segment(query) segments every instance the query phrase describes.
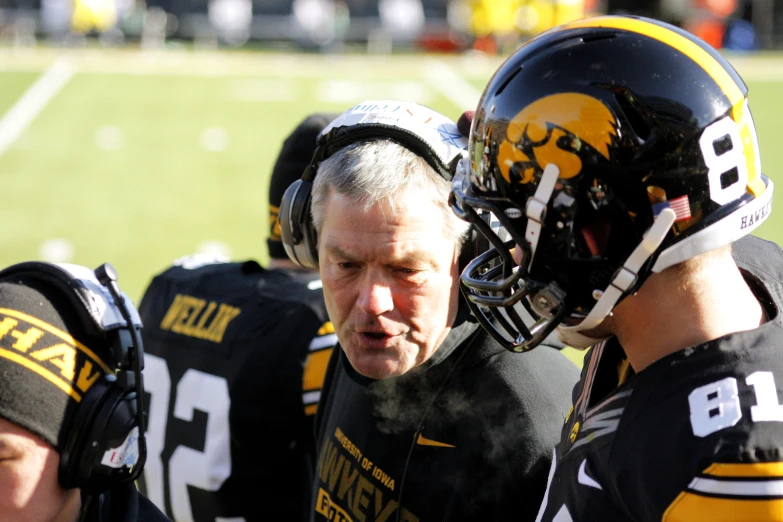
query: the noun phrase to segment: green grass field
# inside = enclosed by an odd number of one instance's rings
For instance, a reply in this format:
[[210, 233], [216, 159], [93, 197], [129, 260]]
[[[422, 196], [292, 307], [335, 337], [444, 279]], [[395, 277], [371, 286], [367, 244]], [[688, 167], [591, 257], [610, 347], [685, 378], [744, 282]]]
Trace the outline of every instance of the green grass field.
[[[477, 57], [396, 56], [392, 57], [174, 51], [158, 53], [92, 50], [69, 51], [3, 49], [0, 53], [0, 178], [4, 199], [0, 212], [3, 231], [0, 235], [0, 267], [23, 260], [55, 256], [92, 267], [109, 260], [119, 269], [121, 287], [136, 300], [151, 277], [177, 257], [203, 249], [224, 249], [232, 258], [265, 260], [267, 177], [283, 139], [301, 118], [314, 111], [341, 111], [364, 99], [406, 99], [422, 103], [455, 118], [474, 103], [500, 60]], [[759, 133], [764, 171], [776, 181], [783, 161], [783, 57], [765, 56], [732, 58], [751, 88], [751, 104]], [[42, 94], [31, 87], [55, 65], [55, 69], [68, 71], [61, 87]], [[783, 243], [782, 212], [773, 212], [771, 219], [757, 234]], [[24, 118], [13, 117], [25, 99], [38, 109]]]
[[173, 259], [217, 243], [233, 257], [265, 260], [267, 225], [267, 179], [284, 136], [306, 115], [315, 111], [341, 111], [364, 99], [413, 99], [455, 117], [480, 93], [467, 81], [456, 95], [450, 77], [439, 82], [432, 72], [440, 68], [457, 77], [450, 67], [433, 58], [331, 57], [304, 55], [180, 52], [153, 54], [128, 51], [82, 51], [70, 54], [50, 50], [22, 51], [0, 51], [0, 114], [8, 112], [54, 62], [76, 73], [45, 101], [40, 111], [4, 150], [0, 138], [0, 177], [5, 195], [0, 217], [5, 226], [1, 236], [0, 266], [24, 260], [68, 254], [67, 244], [72, 245], [72, 262], [94, 267], [107, 259], [118, 268], [121, 286], [136, 300], [153, 274], [168, 266]]

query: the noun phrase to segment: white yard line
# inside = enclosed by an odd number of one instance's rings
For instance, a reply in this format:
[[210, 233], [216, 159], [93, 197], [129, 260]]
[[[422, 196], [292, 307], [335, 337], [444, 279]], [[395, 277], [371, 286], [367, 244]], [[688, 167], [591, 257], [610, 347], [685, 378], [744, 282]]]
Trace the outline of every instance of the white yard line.
[[4, 115], [0, 121], [0, 156], [2, 156], [8, 148], [36, 118], [54, 96], [65, 86], [77, 70], [65, 59], [59, 59], [46, 70], [38, 79]]
[[481, 95], [480, 91], [460, 76], [450, 67], [442, 61], [433, 59], [426, 64], [427, 70], [427, 79], [432, 87], [436, 89], [449, 99], [457, 108], [463, 111], [468, 110], [475, 110]]

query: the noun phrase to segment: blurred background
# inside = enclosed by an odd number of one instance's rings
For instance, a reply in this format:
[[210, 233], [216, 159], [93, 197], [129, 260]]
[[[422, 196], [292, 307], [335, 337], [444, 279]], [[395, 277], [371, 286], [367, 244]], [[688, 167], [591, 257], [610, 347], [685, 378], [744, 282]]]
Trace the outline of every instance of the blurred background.
[[[0, 0], [0, 191], [5, 194], [0, 209], [0, 267], [30, 258], [95, 266], [109, 260], [119, 269], [121, 287], [137, 301], [152, 275], [187, 253], [204, 252], [265, 263], [268, 230], [267, 179], [283, 139], [304, 116], [315, 111], [342, 111], [365, 99], [399, 98], [423, 103], [456, 119], [463, 110], [475, 107], [484, 85], [504, 58], [525, 40], [552, 26], [586, 16], [618, 12], [652, 16], [686, 28], [723, 50], [747, 82], [761, 145], [763, 170], [775, 180], [783, 155], [777, 139], [783, 131], [783, 1], [751, 0], [207, 0]], [[757, 234], [783, 244], [783, 214], [777, 210]]]

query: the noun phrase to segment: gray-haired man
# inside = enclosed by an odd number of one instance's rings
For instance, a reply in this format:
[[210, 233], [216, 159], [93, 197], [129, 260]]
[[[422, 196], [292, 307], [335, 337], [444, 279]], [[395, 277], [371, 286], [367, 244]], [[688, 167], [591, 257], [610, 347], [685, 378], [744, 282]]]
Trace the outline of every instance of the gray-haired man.
[[[544, 492], [550, 455], [570, 403], [570, 390], [577, 377], [576, 368], [555, 350], [543, 350], [530, 357], [515, 357], [478, 329], [460, 298], [458, 287], [460, 251], [469, 232], [447, 206], [451, 165], [462, 156], [465, 141], [452, 121], [416, 103], [366, 102], [346, 112], [323, 131], [313, 166], [281, 206], [281, 227], [292, 257], [314, 259], [319, 263], [327, 308], [339, 340], [328, 370], [316, 421], [318, 456], [311, 521], [390, 521], [533, 520]], [[312, 222], [304, 219], [304, 193], [312, 180]], [[302, 252], [304, 235], [309, 241], [313, 252]]]

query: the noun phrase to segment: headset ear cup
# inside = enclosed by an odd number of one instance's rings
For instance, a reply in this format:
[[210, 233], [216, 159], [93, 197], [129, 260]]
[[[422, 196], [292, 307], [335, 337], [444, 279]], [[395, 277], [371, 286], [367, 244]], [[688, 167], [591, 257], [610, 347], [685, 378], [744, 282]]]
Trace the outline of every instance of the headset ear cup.
[[84, 395], [78, 407], [67, 436], [65, 444], [60, 456], [59, 481], [62, 487], [68, 489], [81, 487], [85, 451], [85, 447], [93, 436], [93, 428], [96, 418], [108, 397], [111, 384], [111, 378], [106, 376], [94, 384], [90, 390]]
[[65, 447], [61, 453], [60, 467], [58, 471], [60, 484], [67, 489], [78, 488], [87, 494], [99, 494], [125, 481], [129, 474], [126, 467], [117, 464], [113, 466], [103, 463], [104, 456], [113, 449], [120, 449], [137, 426], [135, 402], [135, 392], [125, 392], [115, 385], [112, 377], [107, 376], [94, 384], [92, 389], [85, 395], [74, 420]]
[[296, 221], [291, 219], [291, 208], [301, 185], [301, 180], [297, 180], [286, 189], [282, 198], [279, 211], [278, 218], [280, 226], [281, 240], [288, 255], [291, 260], [296, 262], [293, 250], [301, 235]]
[[[80, 488], [88, 494], [97, 494], [126, 481], [131, 477], [131, 468], [122, 459], [132, 458], [133, 468], [139, 461], [139, 439], [140, 433], [137, 419], [136, 396], [135, 391], [125, 392], [118, 388], [113, 387], [92, 428], [88, 446], [86, 446], [81, 463], [80, 478]], [[111, 467], [106, 461], [107, 459], [115, 461]]]
[[317, 233], [313, 225], [310, 211], [309, 210], [310, 206], [308, 203], [308, 210], [306, 220], [302, 227], [305, 233], [305, 238], [302, 256], [302, 263], [304, 267], [316, 270], [319, 270], [318, 246]]
[[305, 180], [298, 180], [287, 188], [282, 198], [279, 215], [282, 242], [290, 259], [298, 265], [305, 268], [318, 269], [318, 264], [315, 232], [312, 228], [310, 213], [310, 201], [312, 186], [312, 182]]

